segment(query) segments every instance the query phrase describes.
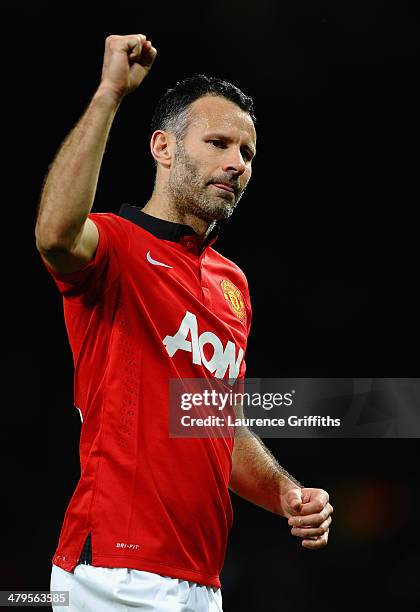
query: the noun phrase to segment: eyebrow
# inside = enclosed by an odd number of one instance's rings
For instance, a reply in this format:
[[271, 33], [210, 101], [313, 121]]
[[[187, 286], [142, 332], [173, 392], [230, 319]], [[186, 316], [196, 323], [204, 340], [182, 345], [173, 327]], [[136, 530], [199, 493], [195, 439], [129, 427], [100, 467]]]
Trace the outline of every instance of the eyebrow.
[[[204, 136], [207, 138], [212, 138], [222, 140], [229, 142], [233, 142], [234, 139], [221, 133], [217, 132], [210, 132]], [[248, 144], [245, 144], [244, 143], [243, 147], [247, 148], [252, 154], [254, 158], [256, 155], [256, 150], [253, 146]]]

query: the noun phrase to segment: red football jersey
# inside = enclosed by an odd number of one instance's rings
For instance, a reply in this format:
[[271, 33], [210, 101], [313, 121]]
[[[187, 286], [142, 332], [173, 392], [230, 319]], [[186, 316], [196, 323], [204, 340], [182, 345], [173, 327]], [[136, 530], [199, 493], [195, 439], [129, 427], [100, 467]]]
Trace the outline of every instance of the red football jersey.
[[201, 252], [198, 239], [190, 227], [153, 217], [130, 205], [124, 205], [118, 214], [92, 212], [89, 216], [99, 229], [99, 242], [94, 258], [75, 274], [57, 274], [46, 265], [63, 297], [65, 322], [74, 362], [74, 401], [82, 416], [80, 446], [81, 476], [67, 509], [53, 563], [70, 572], [77, 565], [86, 537], [91, 536], [92, 565], [107, 567], [129, 567], [217, 587], [226, 549], [228, 532], [232, 522], [232, 509], [228, 487], [230, 478], [233, 438], [170, 438], [168, 432], [168, 381], [172, 378], [243, 378], [245, 371], [244, 357], [251, 319], [251, 310], [246, 278], [240, 268], [210, 247], [216, 238], [212, 234]]

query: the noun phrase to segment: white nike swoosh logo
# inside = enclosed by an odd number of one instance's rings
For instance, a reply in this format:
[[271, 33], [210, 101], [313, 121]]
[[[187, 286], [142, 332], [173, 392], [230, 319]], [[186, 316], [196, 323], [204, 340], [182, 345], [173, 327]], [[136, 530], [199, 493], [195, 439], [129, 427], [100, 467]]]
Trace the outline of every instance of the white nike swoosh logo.
[[152, 257], [149, 250], [147, 253], [147, 261], [152, 264], [155, 265], [162, 266], [168, 268], [172, 268], [172, 266], [166, 264], [156, 260], [152, 258]]

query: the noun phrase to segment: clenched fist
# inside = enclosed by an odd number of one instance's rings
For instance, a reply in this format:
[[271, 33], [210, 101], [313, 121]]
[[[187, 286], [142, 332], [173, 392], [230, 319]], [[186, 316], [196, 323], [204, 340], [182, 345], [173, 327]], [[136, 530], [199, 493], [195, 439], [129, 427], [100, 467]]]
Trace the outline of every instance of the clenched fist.
[[151, 42], [142, 34], [120, 36], [116, 35], [108, 36], [105, 43], [105, 48], [101, 82], [99, 89], [109, 91], [116, 96], [117, 100], [122, 100], [124, 96], [136, 89], [147, 75], [152, 66], [157, 54], [157, 50], [153, 47]]
[[333, 508], [329, 501], [329, 496], [327, 492], [322, 489], [310, 488], [295, 488], [287, 491], [282, 497], [281, 501], [284, 514], [288, 520], [292, 535], [302, 538], [302, 546], [311, 549], [317, 549], [325, 547], [328, 541], [329, 529], [332, 521], [331, 516]]

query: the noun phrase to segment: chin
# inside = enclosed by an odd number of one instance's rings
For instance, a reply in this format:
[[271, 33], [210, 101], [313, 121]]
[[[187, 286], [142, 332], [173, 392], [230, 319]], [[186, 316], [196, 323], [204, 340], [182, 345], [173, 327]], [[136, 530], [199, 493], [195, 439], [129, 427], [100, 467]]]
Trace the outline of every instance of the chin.
[[214, 221], [224, 220], [229, 218], [232, 214], [235, 208], [236, 204], [228, 202], [225, 203], [221, 202], [216, 202], [218, 203], [213, 203], [207, 207], [205, 212], [209, 215], [209, 220]]

